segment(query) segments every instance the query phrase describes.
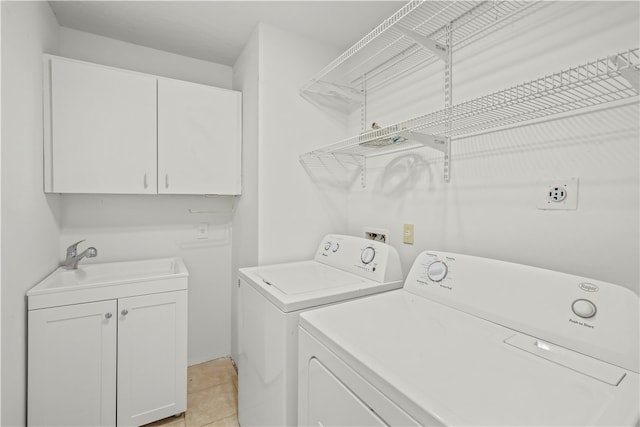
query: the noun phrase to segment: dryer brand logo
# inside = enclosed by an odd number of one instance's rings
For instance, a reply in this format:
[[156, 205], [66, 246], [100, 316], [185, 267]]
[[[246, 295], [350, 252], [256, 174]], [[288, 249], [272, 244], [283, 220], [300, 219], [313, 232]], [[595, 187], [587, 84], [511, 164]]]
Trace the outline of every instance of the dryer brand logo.
[[589, 283], [585, 282], [583, 282], [579, 284], [579, 288], [585, 291], [590, 292], [597, 292], [599, 291], [599, 287], [594, 284]]

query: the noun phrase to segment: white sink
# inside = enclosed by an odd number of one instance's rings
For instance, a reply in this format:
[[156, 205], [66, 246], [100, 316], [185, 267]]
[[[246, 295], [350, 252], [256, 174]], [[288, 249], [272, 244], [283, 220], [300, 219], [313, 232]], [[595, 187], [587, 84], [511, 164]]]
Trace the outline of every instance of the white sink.
[[158, 259], [79, 265], [77, 270], [68, 270], [62, 267], [57, 269], [27, 292], [29, 310], [34, 309], [73, 304], [147, 294], [151, 292], [166, 292], [176, 290], [186, 289], [188, 272], [181, 258], [164, 258]]

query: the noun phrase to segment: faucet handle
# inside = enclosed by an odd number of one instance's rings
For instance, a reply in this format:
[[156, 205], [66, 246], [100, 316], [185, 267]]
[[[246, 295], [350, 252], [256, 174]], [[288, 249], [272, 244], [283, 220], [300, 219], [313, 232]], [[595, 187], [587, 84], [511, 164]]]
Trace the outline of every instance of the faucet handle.
[[67, 254], [72, 253], [77, 251], [77, 246], [81, 243], [85, 241], [87, 239], [83, 239], [71, 245], [67, 248]]

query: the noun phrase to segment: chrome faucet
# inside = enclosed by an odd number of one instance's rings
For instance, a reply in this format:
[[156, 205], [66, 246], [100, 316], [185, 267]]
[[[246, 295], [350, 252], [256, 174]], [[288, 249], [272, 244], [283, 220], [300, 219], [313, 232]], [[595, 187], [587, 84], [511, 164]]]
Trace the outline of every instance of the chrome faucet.
[[85, 241], [86, 240], [82, 240], [70, 245], [67, 249], [66, 254], [66, 258], [62, 266], [67, 269], [77, 269], [77, 266], [80, 260], [86, 257], [89, 258], [96, 257], [98, 253], [96, 247], [90, 247], [79, 254], [78, 253], [77, 245]]

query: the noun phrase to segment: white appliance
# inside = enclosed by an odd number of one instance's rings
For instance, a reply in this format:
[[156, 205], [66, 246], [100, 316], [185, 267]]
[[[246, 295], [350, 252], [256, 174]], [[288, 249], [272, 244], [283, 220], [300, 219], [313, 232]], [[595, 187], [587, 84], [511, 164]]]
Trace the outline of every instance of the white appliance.
[[297, 388], [298, 322], [299, 314], [308, 309], [402, 287], [402, 271], [397, 251], [392, 247], [383, 243], [351, 236], [329, 235], [322, 240], [313, 260], [257, 267], [239, 269], [239, 344], [238, 375], [239, 423], [244, 427], [258, 425], [297, 425]]
[[431, 251], [421, 253], [415, 261], [402, 289], [304, 313], [300, 317], [299, 346], [299, 425], [555, 425], [638, 425], [640, 412], [638, 335], [639, 299], [635, 293], [617, 285], [522, 265], [457, 254]]

